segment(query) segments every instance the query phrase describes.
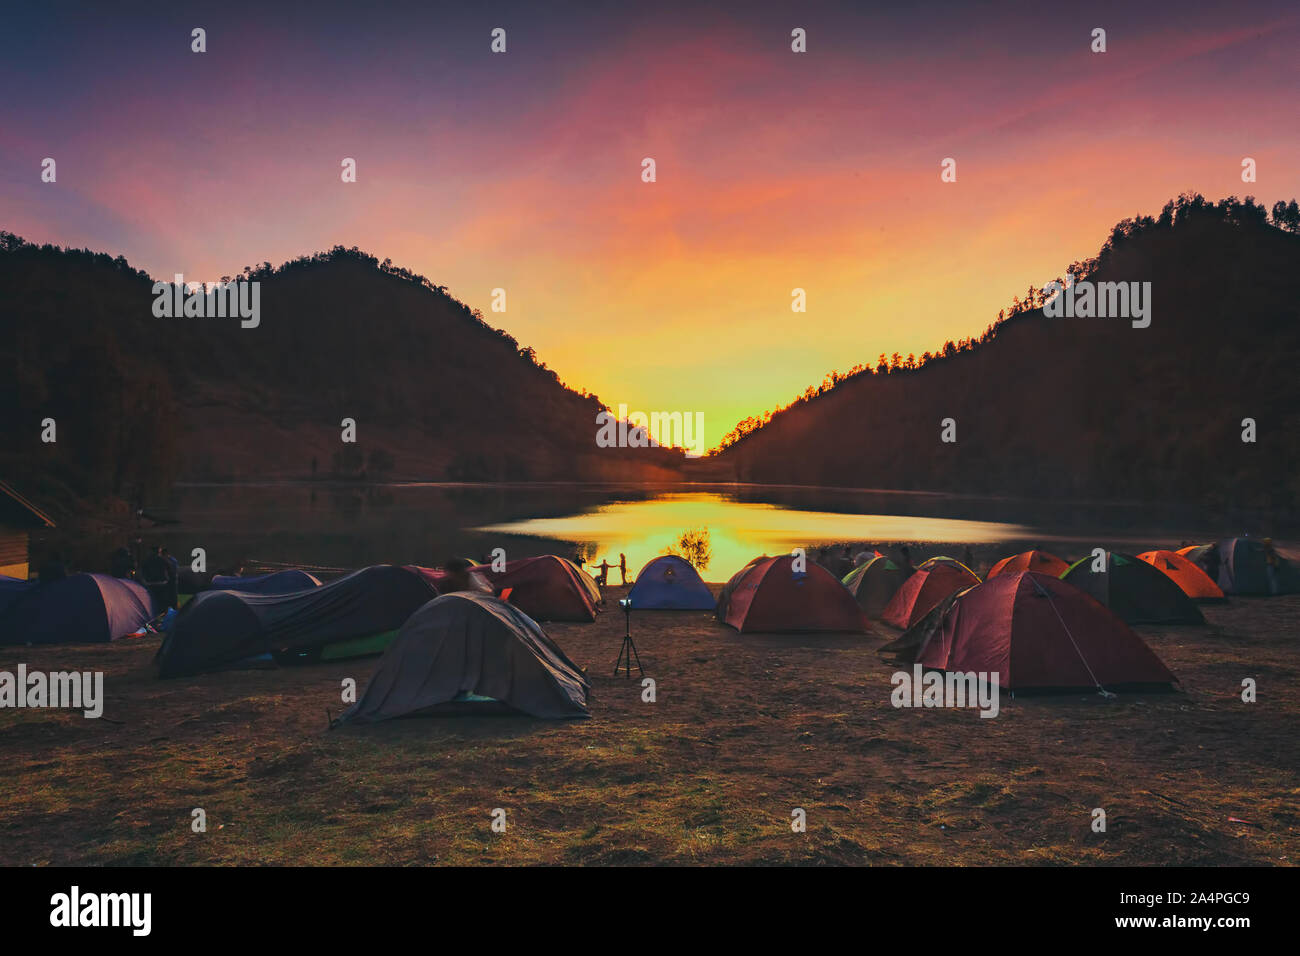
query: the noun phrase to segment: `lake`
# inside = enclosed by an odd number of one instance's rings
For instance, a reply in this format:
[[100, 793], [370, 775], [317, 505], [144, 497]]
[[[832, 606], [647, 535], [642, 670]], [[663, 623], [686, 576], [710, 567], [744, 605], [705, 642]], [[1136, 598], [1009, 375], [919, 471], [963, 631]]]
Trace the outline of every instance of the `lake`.
[[[1127, 550], [1213, 538], [1229, 530], [1167, 506], [1061, 503], [895, 491], [740, 485], [596, 485], [399, 483], [359, 485], [294, 483], [184, 485], [146, 510], [174, 522], [140, 531], [145, 543], [162, 543], [184, 561], [196, 546], [206, 549], [209, 570], [264, 563], [352, 568], [378, 563], [438, 564], [453, 554], [480, 560], [498, 546], [511, 558], [555, 552], [597, 563], [626, 553], [630, 574], [676, 543], [687, 529], [707, 529], [710, 554], [704, 577], [722, 582], [756, 555], [834, 543], [919, 544], [918, 558], [969, 545], [981, 559], [1041, 543], [1059, 542], [1063, 556], [1076, 556], [1099, 544]], [[72, 554], [79, 568], [106, 562], [109, 550], [123, 542], [106, 535], [88, 540], [83, 534]]]

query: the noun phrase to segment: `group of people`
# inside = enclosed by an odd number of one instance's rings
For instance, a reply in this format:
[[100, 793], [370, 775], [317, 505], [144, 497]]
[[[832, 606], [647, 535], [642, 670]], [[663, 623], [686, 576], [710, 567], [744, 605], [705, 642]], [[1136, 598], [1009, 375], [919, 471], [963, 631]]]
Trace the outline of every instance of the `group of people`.
[[115, 577], [133, 580], [145, 587], [151, 597], [155, 609], [165, 610], [179, 606], [179, 584], [180, 570], [178, 561], [164, 546], [156, 545], [149, 549], [137, 568], [135, 558], [130, 548], [122, 545], [110, 557], [110, 574]]
[[[620, 562], [616, 565], [612, 565], [604, 558], [599, 565], [592, 564], [592, 567], [598, 569], [595, 577], [597, 584], [602, 588], [608, 585], [609, 570], [616, 568], [620, 571], [621, 579], [621, 584], [627, 586], [627, 561], [625, 553], [619, 553]], [[585, 556], [580, 553], [574, 556], [573, 561], [580, 568], [584, 568], [586, 563]]]
[[[156, 609], [162, 610], [178, 607], [179, 563], [166, 548], [159, 545], [151, 549], [137, 567], [132, 551], [126, 546], [119, 547], [109, 558], [109, 572], [111, 576], [135, 581], [146, 588]], [[60, 551], [52, 551], [38, 566], [37, 577], [39, 583], [46, 584], [66, 578], [70, 575], [68, 565]]]

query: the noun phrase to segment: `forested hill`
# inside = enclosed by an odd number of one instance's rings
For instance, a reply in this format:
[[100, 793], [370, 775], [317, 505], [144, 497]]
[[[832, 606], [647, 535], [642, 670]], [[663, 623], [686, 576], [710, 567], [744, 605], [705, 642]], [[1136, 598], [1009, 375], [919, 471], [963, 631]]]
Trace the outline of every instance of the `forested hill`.
[[[32, 244], [0, 232], [0, 400], [5, 408], [0, 469], [27, 486], [49, 484], [85, 497], [148, 495], [177, 479], [250, 479], [330, 475], [465, 480], [590, 480], [673, 476], [682, 456], [666, 449], [606, 449], [594, 444], [600, 399], [573, 391], [515, 340], [430, 281], [356, 250], [340, 248], [273, 268], [268, 263], [235, 277], [260, 281], [260, 324], [243, 329], [238, 318], [155, 317], [153, 280], [120, 257]], [[42, 443], [40, 423], [50, 417], [57, 423], [57, 443]], [[343, 443], [341, 421], [356, 420], [356, 443]]]
[[[977, 338], [943, 346], [919, 360], [885, 360], [845, 375], [834, 373], [783, 411], [741, 423], [718, 453], [693, 470], [697, 475], [760, 482], [1162, 501], [1293, 509], [1300, 500], [1300, 241], [1295, 203], [1275, 205], [1271, 222], [1265, 207], [1233, 199], [1214, 204], [1193, 195], [1168, 204], [1160, 215], [1121, 222], [1096, 258], [1073, 264], [1067, 280], [1151, 282], [1151, 326], [1138, 329], [1122, 318], [1046, 318], [1040, 289]], [[954, 419], [956, 442], [942, 442], [941, 421]], [[1256, 421], [1256, 442], [1243, 442], [1243, 418]]]

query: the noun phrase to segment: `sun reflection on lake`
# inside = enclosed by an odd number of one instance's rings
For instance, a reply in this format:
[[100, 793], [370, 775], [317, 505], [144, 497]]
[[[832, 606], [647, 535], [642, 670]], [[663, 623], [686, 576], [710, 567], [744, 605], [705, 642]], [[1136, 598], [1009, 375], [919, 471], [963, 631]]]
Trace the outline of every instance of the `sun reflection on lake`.
[[[525, 535], [593, 545], [589, 565], [605, 559], [617, 566], [620, 552], [626, 554], [630, 578], [648, 561], [666, 551], [686, 529], [708, 527], [712, 554], [708, 565], [702, 572], [707, 581], [724, 581], [760, 553], [774, 554], [825, 543], [920, 541], [955, 543], [995, 542], [1023, 537], [1029, 531], [1020, 525], [945, 518], [872, 514], [849, 514], [802, 510], [760, 503], [738, 501], [723, 495], [708, 493], [663, 494], [651, 500], [608, 504], [572, 516], [530, 519], [490, 525], [475, 530], [487, 533]], [[620, 580], [614, 571], [610, 582]]]

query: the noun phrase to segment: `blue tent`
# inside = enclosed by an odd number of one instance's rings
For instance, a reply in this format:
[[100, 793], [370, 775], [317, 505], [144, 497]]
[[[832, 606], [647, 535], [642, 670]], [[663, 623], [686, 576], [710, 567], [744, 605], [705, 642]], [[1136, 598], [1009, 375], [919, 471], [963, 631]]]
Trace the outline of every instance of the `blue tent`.
[[0, 621], [8, 607], [20, 597], [36, 586], [34, 582], [8, 576], [0, 575]]
[[310, 573], [297, 569], [290, 569], [257, 576], [244, 577], [229, 575], [215, 575], [208, 590], [233, 590], [247, 593], [268, 594], [287, 594], [318, 587], [321, 582]]
[[712, 610], [717, 602], [693, 566], [681, 557], [674, 555], [663, 555], [649, 561], [641, 570], [628, 596], [633, 609], [683, 609]]
[[58, 580], [30, 585], [0, 612], [0, 644], [35, 644], [107, 642], [135, 632], [153, 617], [151, 601], [147, 590], [136, 582], [100, 574], [78, 573]]

